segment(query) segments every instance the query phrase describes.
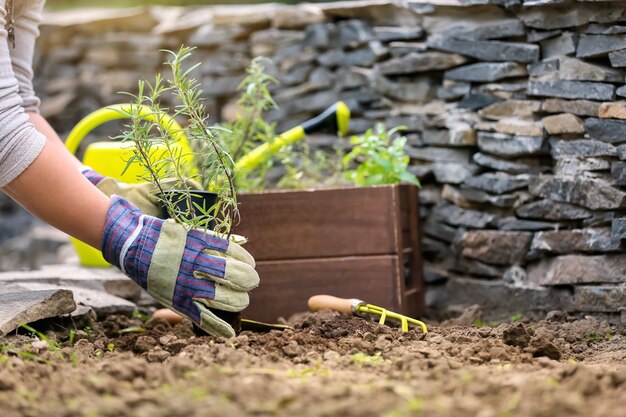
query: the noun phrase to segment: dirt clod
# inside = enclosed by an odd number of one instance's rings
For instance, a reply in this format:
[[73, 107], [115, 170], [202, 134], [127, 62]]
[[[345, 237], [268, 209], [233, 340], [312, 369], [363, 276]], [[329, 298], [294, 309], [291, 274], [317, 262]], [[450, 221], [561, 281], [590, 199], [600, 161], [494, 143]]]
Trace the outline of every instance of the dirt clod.
[[518, 322], [506, 328], [503, 332], [502, 336], [503, 340], [507, 345], [520, 347], [521, 348], [527, 347], [531, 339], [531, 337], [528, 333], [523, 323]]

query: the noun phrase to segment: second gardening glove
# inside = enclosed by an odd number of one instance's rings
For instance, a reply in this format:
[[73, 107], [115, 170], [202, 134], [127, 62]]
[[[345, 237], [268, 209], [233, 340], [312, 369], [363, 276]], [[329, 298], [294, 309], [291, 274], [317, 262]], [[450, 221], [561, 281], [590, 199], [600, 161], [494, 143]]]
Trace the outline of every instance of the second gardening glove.
[[248, 292], [259, 285], [259, 277], [254, 268], [255, 264], [253, 257], [237, 243], [224, 239], [204, 230], [191, 229], [172, 220], [162, 220], [145, 214], [130, 202], [118, 196], [113, 196], [103, 232], [102, 251], [105, 259], [116, 266], [164, 305], [189, 318], [201, 328], [211, 335], [230, 337], [236, 335], [232, 326], [212, 313], [209, 308], [233, 312], [241, 311], [249, 305]]
[[[162, 213], [157, 195], [158, 190], [154, 184], [150, 183], [129, 184], [118, 181], [110, 177], [103, 176], [88, 166], [82, 166], [80, 170], [83, 175], [94, 185], [107, 196], [117, 195], [126, 199], [139, 208], [145, 214], [155, 217], [161, 217]], [[160, 181], [162, 186], [165, 190], [173, 189], [180, 185], [180, 181], [173, 179], [165, 179]], [[200, 184], [192, 180], [187, 180], [187, 185], [194, 190], [201, 190], [202, 188]]]

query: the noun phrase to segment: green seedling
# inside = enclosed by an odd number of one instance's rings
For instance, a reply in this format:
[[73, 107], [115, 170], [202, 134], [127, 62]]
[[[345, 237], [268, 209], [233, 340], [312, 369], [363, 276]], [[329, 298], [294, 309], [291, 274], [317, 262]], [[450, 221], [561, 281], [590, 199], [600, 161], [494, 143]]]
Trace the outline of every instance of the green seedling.
[[57, 352], [61, 349], [59, 345], [51, 340], [45, 335], [32, 327], [26, 324], [21, 324], [20, 327], [30, 332], [33, 336], [38, 338], [43, 341], [47, 344], [50, 351]]
[[[406, 129], [403, 125], [387, 131], [383, 124], [378, 124], [374, 129], [370, 129], [364, 134], [360, 136], [354, 136], [349, 140], [354, 147], [343, 159], [343, 165], [345, 169], [345, 179], [359, 186], [365, 186], [406, 183], [414, 184], [419, 187], [420, 183], [416, 176], [407, 170], [410, 158], [405, 151], [407, 138], [397, 133]], [[356, 168], [350, 169], [356, 164]]]
[[112, 342], [108, 344], [107, 345], [107, 350], [110, 352], [114, 352], [116, 348], [114, 343]]
[[147, 314], [138, 310], [134, 310], [131, 316], [132, 318], [137, 319], [145, 323], [147, 321], [150, 319], [150, 315]]
[[522, 321], [524, 318], [523, 314], [519, 313], [515, 313], [517, 314], [512, 315], [510, 320], [512, 321], [510, 322], [515, 322]]
[[383, 358], [379, 352], [374, 355], [369, 355], [359, 352], [352, 355], [351, 356], [352, 361], [358, 366], [362, 366], [364, 364], [381, 365], [389, 363], [389, 361]]

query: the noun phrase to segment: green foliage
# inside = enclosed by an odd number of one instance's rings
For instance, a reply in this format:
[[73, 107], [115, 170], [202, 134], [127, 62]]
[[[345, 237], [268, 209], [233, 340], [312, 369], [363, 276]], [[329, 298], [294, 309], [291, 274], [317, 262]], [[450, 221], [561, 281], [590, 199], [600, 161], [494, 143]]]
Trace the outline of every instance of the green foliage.
[[285, 170], [285, 174], [280, 178], [276, 186], [281, 189], [295, 189], [324, 188], [342, 185], [342, 175], [341, 150], [336, 147], [334, 155], [320, 150], [312, 152], [306, 143], [300, 143], [291, 145], [282, 149], [277, 156]]
[[[270, 87], [278, 82], [275, 78], [267, 74], [266, 67], [272, 63], [269, 59], [262, 57], [255, 57], [246, 70], [247, 75], [237, 87], [240, 94], [237, 104], [238, 114], [234, 122], [222, 124], [223, 130], [218, 135], [218, 140], [224, 148], [228, 150], [235, 161], [261, 144], [270, 144], [276, 139], [275, 124], [267, 123], [263, 117], [265, 112], [278, 107], [271, 94]], [[237, 173], [236, 180], [238, 189], [248, 191], [258, 191], [264, 189], [267, 171], [276, 163], [274, 159], [270, 158], [252, 171]]]
[[519, 313], [518, 313], [511, 315], [511, 322], [517, 322], [523, 320], [524, 318], [523, 314]]
[[[374, 129], [370, 129], [364, 134], [360, 136], [353, 136], [350, 141], [354, 146], [352, 150], [343, 157], [343, 165], [345, 169], [345, 178], [358, 186], [367, 186], [389, 184], [396, 184], [404, 182], [420, 186], [418, 178], [407, 170], [410, 157], [405, 153], [406, 137], [402, 136], [393, 137], [405, 127], [395, 127], [388, 131], [379, 123]], [[355, 168], [351, 167], [358, 163]]]
[[[132, 163], [138, 163], [148, 174], [143, 179], [154, 184], [159, 191], [161, 202], [171, 217], [192, 227], [205, 228], [210, 224], [217, 233], [229, 234], [238, 216], [236, 193], [234, 182], [234, 161], [217, 140], [215, 132], [223, 129], [210, 126], [203, 102], [201, 85], [192, 75], [200, 63], [187, 67], [184, 62], [190, 58], [194, 48], [182, 47], [178, 52], [166, 51], [171, 57], [166, 63], [171, 71], [171, 77], [165, 80], [162, 74], [157, 74], [153, 83], [143, 80], [138, 83], [138, 94], [129, 94], [133, 99], [133, 103], [119, 112], [131, 121], [125, 125], [125, 130], [118, 138], [124, 141], [131, 141], [135, 145], [134, 154], [127, 162], [126, 170]], [[190, 142], [204, 150], [198, 170], [202, 176], [192, 175], [193, 168], [187, 163], [191, 156], [184, 153], [183, 147], [176, 146], [177, 140], [171, 135], [183, 133], [175, 131], [173, 121], [177, 118], [183, 118], [188, 122], [184, 133]], [[194, 186], [191, 180], [201, 180], [204, 189], [209, 189], [217, 194], [217, 202], [210, 208], [193, 205], [191, 197]], [[182, 192], [179, 200], [165, 197], [162, 178], [175, 178], [176, 188]], [[169, 109], [161, 104], [167, 98], [174, 99], [178, 102], [173, 111], [173, 119], [167, 117]], [[186, 199], [187, 210], [179, 208], [178, 202]], [[142, 111], [142, 105], [150, 110], [147, 115]]]

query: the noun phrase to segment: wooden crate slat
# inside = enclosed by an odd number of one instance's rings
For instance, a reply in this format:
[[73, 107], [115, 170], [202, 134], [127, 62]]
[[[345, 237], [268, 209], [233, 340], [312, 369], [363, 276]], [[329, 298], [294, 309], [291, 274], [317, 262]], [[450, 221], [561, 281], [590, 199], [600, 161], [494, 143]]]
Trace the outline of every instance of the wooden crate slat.
[[399, 252], [397, 239], [395, 235], [397, 217], [393, 211], [397, 208], [398, 186], [381, 187], [353, 188], [327, 190], [274, 192], [255, 194], [241, 194], [239, 198], [240, 204], [241, 222], [234, 231], [245, 236], [250, 240], [247, 248], [258, 261], [369, 255], [391, 254]]

